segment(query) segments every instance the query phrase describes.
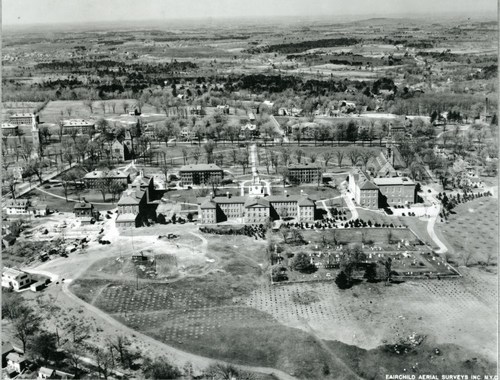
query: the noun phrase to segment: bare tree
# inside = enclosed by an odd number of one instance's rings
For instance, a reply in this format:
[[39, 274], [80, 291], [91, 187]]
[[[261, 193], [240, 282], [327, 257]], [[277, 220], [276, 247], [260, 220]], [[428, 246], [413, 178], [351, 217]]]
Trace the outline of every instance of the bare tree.
[[323, 166], [327, 167], [329, 162], [333, 157], [333, 154], [330, 152], [326, 152], [322, 155], [323, 157], [323, 161], [324, 159], [325, 165]]
[[468, 251], [462, 251], [460, 254], [460, 256], [462, 260], [464, 266], [468, 267], [471, 261], [475, 255], [474, 251], [470, 250], [466, 250]]
[[199, 159], [201, 155], [201, 152], [199, 148], [200, 147], [196, 147], [192, 154], [192, 155], [194, 159], [196, 164], [198, 164]]
[[338, 164], [340, 168], [342, 167], [342, 163], [344, 156], [344, 152], [340, 151], [337, 151], [336, 154]]
[[127, 113], [128, 110], [130, 105], [129, 104], [127, 101], [123, 101], [122, 100], [121, 105], [123, 109], [124, 113]]
[[296, 149], [295, 152], [294, 152], [298, 163], [300, 164], [301, 162], [301, 160], [305, 153], [302, 149]]
[[350, 160], [352, 165], [355, 166], [359, 159], [360, 155], [358, 150], [356, 149], [350, 149], [347, 153], [347, 155]]
[[91, 114], [92, 112], [93, 114], [93, 101], [91, 99], [87, 99], [83, 101], [84, 106], [88, 107]]

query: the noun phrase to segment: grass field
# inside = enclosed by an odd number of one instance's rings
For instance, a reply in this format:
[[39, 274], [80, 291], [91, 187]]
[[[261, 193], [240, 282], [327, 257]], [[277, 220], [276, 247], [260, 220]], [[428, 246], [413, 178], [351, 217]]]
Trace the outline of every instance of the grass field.
[[[93, 102], [93, 109], [91, 113], [89, 108], [83, 104], [83, 101], [50, 101], [44, 109], [40, 113], [40, 122], [57, 123], [60, 119], [83, 118], [87, 118], [91, 117], [95, 118], [117, 116], [125, 113], [122, 104], [125, 101], [129, 105], [128, 109], [133, 111], [133, 107], [136, 102], [134, 99], [116, 99], [112, 100], [97, 101]], [[147, 104], [142, 107], [142, 113], [156, 113], [156, 109]], [[105, 114], [99, 104], [102, 103], [106, 104], [106, 111]], [[112, 103], [116, 103], [115, 113], [113, 111], [111, 105]], [[70, 116], [68, 113], [68, 109], [70, 109]]]
[[489, 255], [490, 259], [490, 263], [498, 263], [497, 256], [499, 240], [498, 233], [498, 199], [487, 197], [474, 200], [470, 202], [460, 204], [453, 210], [455, 214], [451, 214], [447, 223], [441, 223], [436, 225], [438, 231], [444, 238], [448, 246], [452, 246], [452, 252], [455, 261], [463, 264], [461, 257], [464, 253], [473, 252], [473, 256], [470, 260], [470, 264], [474, 264], [480, 262], [486, 262]]

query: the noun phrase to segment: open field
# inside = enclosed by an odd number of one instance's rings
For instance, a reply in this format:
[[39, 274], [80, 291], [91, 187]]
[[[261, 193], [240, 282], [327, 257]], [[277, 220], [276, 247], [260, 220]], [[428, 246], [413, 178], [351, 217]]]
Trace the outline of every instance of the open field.
[[464, 256], [471, 252], [473, 256], [469, 258], [470, 264], [483, 263], [489, 261], [490, 263], [498, 263], [497, 256], [499, 240], [498, 233], [498, 199], [487, 197], [474, 200], [466, 203], [460, 204], [454, 209], [454, 213], [449, 216], [448, 222], [435, 225], [440, 233], [439, 236], [443, 236], [447, 245], [452, 248], [452, 259], [457, 262], [463, 264]]
[[[263, 273], [259, 263], [263, 263], [262, 249], [245, 244], [246, 240], [254, 245], [258, 243], [246, 237], [215, 237], [209, 251], [220, 270], [201, 276], [184, 278], [170, 283], [152, 282], [139, 279], [139, 290], [135, 289], [134, 275], [120, 280], [113, 278], [96, 281], [93, 274], [100, 264], [88, 271], [71, 286], [74, 292], [129, 326], [177, 347], [190, 351], [239, 363], [273, 366], [306, 378], [330, 378], [320, 371], [327, 367], [344, 378], [351, 378], [353, 369], [359, 375], [375, 374], [378, 369], [356, 366], [360, 358], [381, 355], [391, 370], [398, 372], [407, 367], [409, 358], [420, 363], [419, 371], [445, 371], [446, 365], [441, 362], [441, 358], [462, 358], [453, 364], [456, 370], [472, 357], [468, 349], [474, 349], [475, 354], [484, 357], [473, 364], [477, 370], [486, 373], [492, 370], [486, 360], [493, 360], [494, 344], [487, 337], [494, 321], [485, 317], [474, 334], [466, 326], [476, 322], [476, 312], [491, 314], [496, 294], [494, 275], [467, 269], [463, 279], [414, 281], [388, 287], [378, 284], [361, 284], [347, 291], [340, 291], [333, 283], [272, 286], [257, 280]], [[397, 343], [401, 337], [410, 335], [413, 331], [426, 336], [424, 343], [406, 356], [391, 352], [385, 344]], [[308, 304], [296, 303], [290, 298], [301, 292], [313, 292], [318, 300]], [[356, 358], [340, 354], [346, 348], [342, 342], [357, 345]], [[443, 352], [438, 360], [424, 360], [436, 346]], [[240, 255], [234, 256], [235, 245]]]
[[[93, 101], [92, 113], [88, 107], [84, 105], [83, 101], [60, 100], [54, 101], [50, 101], [40, 114], [40, 120], [49, 123], [58, 123], [61, 119], [82, 118], [96, 118], [105, 117], [105, 118], [118, 116], [124, 114], [125, 112], [122, 105], [125, 101], [128, 105], [128, 111], [133, 110], [134, 104], [136, 104], [136, 100], [132, 99], [118, 99], [114, 100]], [[151, 113], [156, 113], [156, 110], [151, 106], [146, 104], [142, 108], [142, 112], [146, 114]], [[102, 103], [106, 105], [106, 112], [104, 113], [100, 105]], [[114, 113], [111, 106], [112, 102], [116, 104], [115, 112]], [[69, 109], [70, 114], [67, 113]]]

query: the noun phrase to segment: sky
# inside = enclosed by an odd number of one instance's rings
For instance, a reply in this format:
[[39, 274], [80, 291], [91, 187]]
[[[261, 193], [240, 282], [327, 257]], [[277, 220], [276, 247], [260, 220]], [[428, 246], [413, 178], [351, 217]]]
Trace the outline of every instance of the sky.
[[302, 17], [307, 16], [353, 16], [388, 17], [400, 15], [412, 15], [416, 16], [425, 14], [476, 13], [490, 14], [493, 19], [497, 14], [497, 0], [2, 0], [2, 25], [56, 24], [61, 23], [111, 22], [133, 20], [137, 21], [204, 18], [256, 18], [282, 16]]

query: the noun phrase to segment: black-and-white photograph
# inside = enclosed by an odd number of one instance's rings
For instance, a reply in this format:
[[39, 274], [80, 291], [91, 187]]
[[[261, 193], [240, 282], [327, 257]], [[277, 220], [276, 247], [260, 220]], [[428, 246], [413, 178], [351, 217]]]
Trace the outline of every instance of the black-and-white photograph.
[[1, 145], [2, 379], [357, 380], [498, 380], [499, 131], [498, 124], [498, 0], [3, 0], [1, 7]]

